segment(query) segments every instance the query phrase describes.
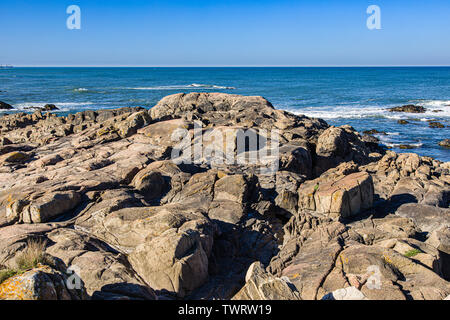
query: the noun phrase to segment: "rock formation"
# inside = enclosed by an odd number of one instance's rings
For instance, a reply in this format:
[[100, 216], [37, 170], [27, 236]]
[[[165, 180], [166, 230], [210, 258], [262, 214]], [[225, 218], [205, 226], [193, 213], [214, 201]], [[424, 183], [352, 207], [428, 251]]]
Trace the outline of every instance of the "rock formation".
[[[444, 299], [450, 295], [449, 222], [450, 164], [411, 153], [399, 154], [385, 150], [349, 126], [332, 127], [322, 120], [299, 116], [276, 109], [264, 98], [212, 93], [192, 93], [167, 96], [151, 109], [133, 108], [79, 112], [65, 117], [39, 111], [32, 114], [20, 113], [0, 116], [0, 270], [11, 270], [31, 239], [38, 238], [46, 242], [45, 254], [55, 259], [54, 265], [42, 265], [5, 279], [0, 286], [0, 298], [11, 299], [333, 299]], [[220, 156], [232, 154], [249, 160], [257, 152], [269, 151], [266, 163], [259, 155], [255, 161], [220, 162]], [[82, 286], [76, 293], [67, 286], [67, 270], [76, 270]], [[234, 142], [242, 132], [246, 138], [257, 137], [256, 151], [245, 141], [242, 151]], [[276, 140], [270, 133], [277, 129], [278, 154], [272, 154], [269, 146]], [[180, 161], [180, 154], [192, 155], [192, 161]], [[267, 171], [275, 160], [276, 171]], [[202, 149], [198, 155], [195, 151], [199, 141]], [[30, 282], [37, 291], [27, 290]]]

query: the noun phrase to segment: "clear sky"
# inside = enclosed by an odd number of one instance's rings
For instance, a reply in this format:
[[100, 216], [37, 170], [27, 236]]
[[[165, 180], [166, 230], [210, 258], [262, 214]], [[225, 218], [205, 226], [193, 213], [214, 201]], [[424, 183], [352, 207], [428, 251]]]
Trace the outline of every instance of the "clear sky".
[[[450, 65], [450, 0], [444, 0], [198, 0], [130, 0], [126, 1], [110, 0], [0, 0], [0, 64], [10, 64], [18, 66], [99, 66], [313, 66], [384, 65]], [[67, 15], [66, 10], [69, 5], [78, 5], [81, 9], [81, 30], [69, 30], [66, 26]], [[378, 5], [381, 9], [381, 30], [369, 30], [366, 25], [367, 16], [366, 10], [369, 5]]]

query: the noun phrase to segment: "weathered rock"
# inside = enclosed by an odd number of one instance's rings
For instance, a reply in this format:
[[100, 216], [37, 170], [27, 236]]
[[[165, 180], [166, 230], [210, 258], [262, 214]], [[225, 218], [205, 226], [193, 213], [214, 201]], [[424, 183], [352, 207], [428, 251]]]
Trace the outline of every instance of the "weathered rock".
[[427, 109], [421, 106], [411, 105], [403, 105], [405, 106], [391, 108], [387, 109], [391, 112], [399, 112], [416, 113], [425, 113]]
[[288, 279], [275, 277], [267, 273], [259, 262], [255, 262], [250, 267], [246, 275], [246, 284], [233, 298], [233, 300], [300, 300], [300, 296], [294, 286], [290, 283]]
[[366, 296], [359, 290], [356, 288], [352, 286], [353, 287], [350, 287], [339, 289], [335, 291], [324, 296], [321, 300], [367, 300]]
[[448, 254], [450, 254], [450, 227], [448, 226], [442, 226], [442, 227], [432, 232], [432, 233], [427, 241], [427, 243], [431, 244], [439, 250]]
[[177, 230], [175, 229], [170, 229], [138, 246], [130, 255], [130, 262], [140, 275], [156, 290], [166, 290], [175, 294], [180, 297], [183, 297], [206, 282], [208, 275], [208, 258], [212, 245], [212, 238], [204, 235], [198, 231], [198, 222], [187, 223]]
[[450, 226], [450, 209], [436, 207], [427, 205], [415, 204], [410, 204], [405, 204], [399, 207], [399, 208], [396, 212], [397, 215], [413, 219], [416, 225], [424, 232], [428, 232], [430, 233], [439, 228], [443, 226]]
[[29, 160], [30, 156], [28, 154], [18, 151], [16, 152], [12, 152], [5, 154], [2, 156], [0, 156], [0, 165], [4, 164], [5, 163], [21, 163], [26, 161]]
[[375, 129], [373, 129], [369, 130], [363, 131], [364, 134], [371, 135], [379, 134], [380, 135], [387, 135], [387, 133], [383, 131], [379, 131]]
[[31, 202], [31, 204], [25, 207], [21, 213], [21, 220], [26, 223], [40, 223], [49, 221], [53, 218], [58, 216], [76, 207], [80, 203], [81, 199], [80, 195], [76, 192], [72, 191], [65, 192], [55, 193], [45, 195], [35, 201]]
[[78, 274], [85, 286], [88, 294], [94, 299], [138, 299], [153, 300], [157, 298], [152, 288], [147, 285], [132, 268], [124, 255], [113, 250], [106, 244], [82, 232], [69, 229], [58, 229], [48, 233], [48, 238], [53, 244], [46, 249], [48, 253], [60, 259], [68, 266]]
[[313, 184], [302, 185], [299, 189], [299, 208], [311, 210], [334, 217], [349, 218], [356, 215], [362, 211], [371, 208], [373, 203], [373, 192], [374, 194], [372, 179], [367, 173], [354, 173], [341, 178], [336, 181], [321, 183], [319, 179]]
[[[369, 299], [441, 299], [448, 295], [448, 262], [446, 230], [450, 190], [450, 168], [448, 164], [414, 154], [399, 154], [383, 150], [373, 137], [362, 136], [349, 126], [330, 127], [323, 121], [274, 109], [264, 98], [205, 93], [168, 96], [149, 112], [141, 108], [125, 108], [114, 110], [86, 111], [65, 117], [44, 113], [6, 115], [0, 118], [1, 145], [0, 157], [7, 158], [12, 152], [27, 155], [18, 161], [3, 161], [0, 170], [0, 266], [13, 267], [16, 256], [23, 251], [28, 240], [36, 237], [47, 241], [45, 254], [53, 257], [62, 268], [76, 268], [88, 294], [94, 299], [155, 299], [158, 294], [164, 298], [211, 299], [250, 298], [273, 299], [320, 299], [331, 293], [341, 299], [344, 288], [347, 297], [360, 297], [359, 291]], [[268, 142], [279, 140], [279, 159], [268, 152], [270, 163], [258, 159], [256, 163], [215, 163], [216, 154], [238, 153], [236, 143], [217, 144], [214, 136], [237, 138], [240, 131], [258, 137], [257, 152], [270, 151]], [[181, 132], [189, 141], [180, 151], [188, 151], [200, 138], [194, 135], [194, 120], [202, 125], [203, 151], [193, 162], [181, 163], [170, 160], [180, 146]], [[380, 268], [382, 289], [372, 291], [373, 279], [367, 268], [375, 265]], [[238, 154], [247, 157], [255, 153], [248, 145]], [[423, 212], [404, 209], [408, 204]], [[278, 130], [278, 139], [271, 137], [273, 129]], [[267, 170], [275, 162], [279, 170]]]
[[0, 284], [0, 299], [3, 300], [79, 300], [86, 297], [84, 292], [85, 290], [82, 286], [82, 282], [80, 282], [80, 287], [78, 291], [72, 288], [69, 288], [71, 282], [66, 275], [47, 266], [42, 265], [37, 268], [35, 268], [22, 274], [16, 275], [6, 280]]
[[338, 166], [340, 163], [345, 162], [353, 161], [359, 164], [365, 164], [371, 161], [369, 155], [371, 151], [356, 131], [352, 128], [348, 126], [343, 126], [338, 128], [334, 127], [330, 127], [321, 134], [318, 139], [316, 149], [316, 154], [315, 175], [318, 176], [329, 169]]
[[242, 110], [249, 107], [266, 108], [273, 108], [271, 104], [266, 100], [260, 97], [244, 97], [236, 95], [231, 95], [219, 93], [193, 93], [189, 94], [178, 94], [169, 96], [164, 98], [154, 107], [150, 111], [152, 118], [161, 120], [166, 119], [180, 118], [189, 113], [203, 113], [213, 111], [229, 112], [231, 110]]
[[165, 186], [165, 182], [160, 172], [154, 172], [146, 170], [142, 170], [141, 172], [137, 173], [132, 182], [132, 185], [143, 194], [150, 199], [155, 199], [161, 197]]

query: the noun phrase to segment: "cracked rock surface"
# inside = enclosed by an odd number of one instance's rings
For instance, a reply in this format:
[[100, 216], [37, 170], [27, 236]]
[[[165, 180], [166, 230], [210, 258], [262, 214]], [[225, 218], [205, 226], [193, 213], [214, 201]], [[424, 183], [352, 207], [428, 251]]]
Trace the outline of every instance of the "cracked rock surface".
[[[31, 239], [39, 239], [45, 243], [44, 252], [56, 262], [50, 266], [41, 265], [9, 278], [0, 284], [0, 299], [244, 299], [346, 300], [387, 299], [442, 300], [450, 295], [450, 208], [450, 164], [412, 153], [396, 154], [366, 140], [350, 126], [331, 127], [325, 121], [296, 115], [276, 109], [264, 98], [212, 93], [191, 93], [166, 96], [152, 109], [128, 108], [82, 112], [64, 117], [41, 111], [0, 116], [0, 270], [14, 268], [16, 261]], [[279, 132], [279, 152], [276, 172], [267, 173], [268, 163], [261, 161], [242, 163], [215, 162], [213, 155], [239, 152], [235, 145], [227, 143], [221, 151], [214, 138], [218, 133], [235, 141], [237, 132], [246, 132], [269, 142], [268, 132], [274, 129]], [[179, 149], [181, 131], [190, 142], [182, 150], [193, 150], [199, 138], [196, 134], [196, 125], [200, 124], [205, 151], [190, 164], [172, 160]], [[77, 270], [83, 287], [77, 293], [67, 287], [67, 269]], [[245, 148], [242, 155], [251, 156], [251, 152]]]

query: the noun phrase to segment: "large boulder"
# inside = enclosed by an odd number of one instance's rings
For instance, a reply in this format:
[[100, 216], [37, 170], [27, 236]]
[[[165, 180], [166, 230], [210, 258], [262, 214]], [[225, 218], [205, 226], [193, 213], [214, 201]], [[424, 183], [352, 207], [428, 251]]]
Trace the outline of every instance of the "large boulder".
[[408, 203], [400, 206], [396, 212], [396, 214], [400, 216], [405, 217], [412, 219], [419, 228], [424, 232], [428, 232], [430, 233], [438, 229], [443, 226], [450, 226], [450, 209], [446, 208], [441, 208], [433, 206], [412, 203]]
[[169, 204], [164, 206], [150, 207], [124, 207], [118, 210], [107, 211], [103, 209], [89, 211], [88, 216], [80, 217], [76, 223], [78, 227], [88, 231], [96, 236], [128, 253], [129, 262], [135, 271], [155, 290], [162, 290], [183, 297], [204, 283], [208, 277], [208, 262], [211, 252], [216, 229], [214, 224], [199, 209], [189, 209], [186, 205], [174, 204]]
[[66, 191], [62, 192], [48, 193], [34, 200], [30, 201], [26, 199], [10, 199], [7, 207], [6, 208], [6, 217], [11, 221], [16, 221], [18, 220], [25, 223], [40, 223], [49, 221], [54, 218], [75, 208], [81, 201], [81, 196], [76, 191]]
[[229, 112], [232, 110], [243, 110], [247, 108], [260, 108], [262, 111], [265, 108], [273, 108], [270, 102], [261, 97], [246, 97], [238, 95], [232, 95], [220, 93], [192, 93], [188, 94], [177, 94], [165, 97], [154, 107], [150, 111], [152, 119], [159, 120], [180, 118], [189, 114], [191, 119], [195, 119], [197, 115], [213, 111], [218, 112]]
[[9, 110], [14, 108], [10, 105], [2, 101], [0, 101], [0, 110]]
[[322, 183], [320, 180], [315, 181], [316, 184], [311, 183], [300, 186], [298, 191], [299, 195], [299, 208], [311, 210], [334, 217], [349, 218], [358, 214], [362, 211], [372, 208], [374, 192], [372, 179], [370, 175], [364, 172], [350, 174], [335, 181]]
[[71, 287], [71, 282], [65, 274], [54, 269], [48, 266], [40, 265], [39, 267], [11, 277], [0, 284], [0, 300], [78, 300], [86, 298], [82, 282], [79, 282], [80, 287], [76, 289]]
[[340, 163], [345, 162], [353, 161], [359, 164], [365, 164], [371, 161], [371, 151], [362, 138], [351, 126], [343, 126], [341, 127], [331, 127], [327, 129], [319, 136], [316, 147], [316, 155], [314, 173], [317, 177], [329, 169], [338, 166]]

